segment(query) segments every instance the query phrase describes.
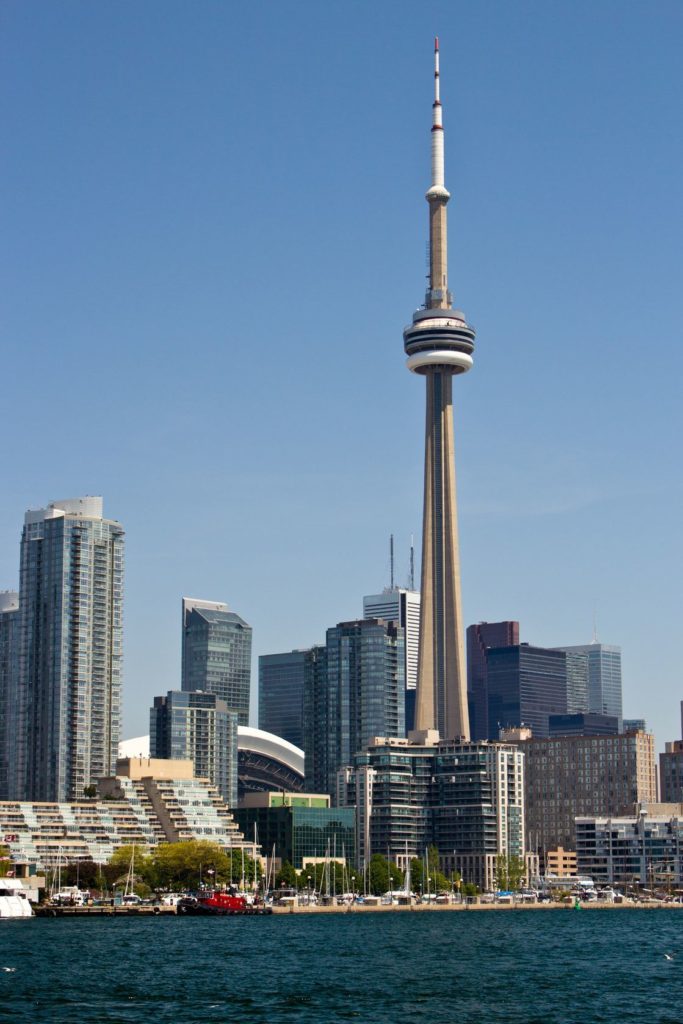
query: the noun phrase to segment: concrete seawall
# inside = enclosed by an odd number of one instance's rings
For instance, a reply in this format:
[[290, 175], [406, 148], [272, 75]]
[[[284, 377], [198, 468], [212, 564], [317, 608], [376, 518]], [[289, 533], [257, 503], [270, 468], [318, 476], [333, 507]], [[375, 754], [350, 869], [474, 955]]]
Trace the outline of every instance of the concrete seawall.
[[[576, 909], [573, 903], [549, 903], [484, 904], [475, 903], [471, 904], [444, 904], [438, 905], [420, 904], [408, 906], [390, 905], [373, 905], [357, 904], [349, 906], [286, 906], [273, 908], [274, 914], [302, 914], [367, 913], [421, 912], [432, 913], [455, 912], [524, 912], [528, 911], [539, 912]], [[683, 910], [683, 904], [648, 902], [611, 904], [613, 903], [592, 902], [579, 905], [581, 910], [598, 911], [602, 910], [645, 909], [651, 910], [666, 909]]]

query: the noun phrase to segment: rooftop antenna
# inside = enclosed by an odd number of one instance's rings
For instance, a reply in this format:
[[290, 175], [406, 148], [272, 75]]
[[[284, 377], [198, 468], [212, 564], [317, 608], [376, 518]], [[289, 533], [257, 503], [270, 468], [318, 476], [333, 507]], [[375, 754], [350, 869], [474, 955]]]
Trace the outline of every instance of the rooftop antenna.
[[410, 569], [409, 582], [410, 590], [415, 591], [414, 559], [414, 537], [411, 533], [410, 554]]
[[597, 618], [597, 614], [594, 608], [593, 619], [593, 633], [591, 642], [593, 645], [598, 644]]
[[390, 588], [392, 592], [394, 589], [394, 537], [393, 532], [390, 536]]

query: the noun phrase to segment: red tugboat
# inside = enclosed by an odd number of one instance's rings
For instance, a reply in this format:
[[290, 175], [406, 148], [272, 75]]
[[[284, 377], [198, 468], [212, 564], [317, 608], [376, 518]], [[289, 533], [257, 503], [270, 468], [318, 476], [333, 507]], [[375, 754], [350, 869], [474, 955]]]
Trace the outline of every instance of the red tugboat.
[[249, 902], [243, 895], [239, 894], [235, 887], [231, 886], [227, 891], [223, 890], [206, 891], [196, 896], [181, 898], [176, 905], [176, 911], [177, 915], [208, 916], [245, 915], [257, 915], [272, 914], [272, 908], [265, 905], [261, 902]]

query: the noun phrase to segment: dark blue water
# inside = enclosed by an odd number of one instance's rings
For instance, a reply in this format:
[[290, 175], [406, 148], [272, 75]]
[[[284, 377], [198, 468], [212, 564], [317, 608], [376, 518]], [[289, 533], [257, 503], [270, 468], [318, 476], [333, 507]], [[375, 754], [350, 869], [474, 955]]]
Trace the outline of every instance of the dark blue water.
[[[0, 967], [15, 967], [11, 973], [0, 969], [0, 1021], [72, 1024], [166, 1022], [305, 1022], [311, 1024], [359, 1021], [375, 1024], [504, 1022], [508, 1024], [589, 1024], [596, 1022], [670, 1024], [683, 1023], [683, 912], [670, 910], [379, 913], [206, 919], [67, 919], [0, 922]], [[664, 958], [664, 951], [678, 954], [671, 963]]]

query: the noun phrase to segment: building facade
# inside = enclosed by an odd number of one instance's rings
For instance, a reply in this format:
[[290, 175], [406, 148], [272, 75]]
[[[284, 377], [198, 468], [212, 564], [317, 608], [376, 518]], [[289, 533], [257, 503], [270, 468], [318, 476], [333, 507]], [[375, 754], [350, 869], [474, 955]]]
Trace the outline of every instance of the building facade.
[[405, 666], [404, 670], [406, 690], [415, 691], [417, 684], [420, 625], [420, 593], [416, 591], [395, 587], [386, 589], [381, 594], [365, 596], [363, 600], [363, 618], [376, 618], [395, 622], [403, 628], [405, 641]]
[[652, 890], [673, 890], [683, 886], [683, 804], [653, 804], [637, 808], [634, 814], [615, 816], [585, 816], [576, 819], [576, 844], [578, 872], [583, 875], [589, 875], [598, 883], [618, 884], [624, 887], [637, 883]]
[[549, 716], [555, 714], [567, 714], [567, 681], [566, 656], [563, 652], [521, 644], [499, 648], [490, 648], [486, 650], [488, 699], [489, 739], [497, 739], [501, 729], [528, 726], [535, 737], [544, 738], [549, 736]]
[[481, 622], [467, 627], [467, 684], [471, 739], [476, 740], [490, 739], [488, 709], [487, 661], [487, 649], [515, 646], [519, 644], [519, 622], [512, 620], [491, 623]]
[[0, 831], [13, 863], [28, 864], [37, 870], [45, 870], [84, 860], [105, 864], [119, 847], [135, 843], [153, 849], [161, 843], [203, 838], [229, 849], [245, 848], [252, 855], [253, 844], [246, 841], [216, 789], [206, 781], [194, 778], [191, 761], [155, 761], [147, 758], [118, 761], [117, 776], [99, 780], [97, 799], [78, 802], [40, 802], [8, 801], [0, 802]]
[[124, 530], [118, 522], [104, 519], [101, 497], [86, 497], [54, 502], [46, 508], [26, 513], [21, 543], [20, 570], [18, 684], [16, 704], [9, 709], [9, 726], [15, 741], [14, 754], [8, 768], [10, 798], [27, 800], [74, 800], [82, 796], [85, 787], [114, 772], [119, 738], [123, 621]]
[[556, 649], [571, 654], [586, 655], [588, 671], [588, 706], [583, 708], [575, 707], [576, 712], [586, 710], [592, 713], [617, 717], [619, 721], [619, 731], [622, 730], [623, 711], [622, 706], [622, 683], [621, 650], [619, 646], [596, 643], [585, 645], [564, 646]]
[[561, 846], [566, 850], [575, 850], [575, 818], [589, 815], [608, 816], [621, 814], [637, 802], [652, 803], [657, 800], [657, 786], [654, 738], [652, 734], [639, 732], [626, 735], [566, 736], [544, 739], [534, 738], [518, 743], [526, 758], [526, 832], [528, 846], [543, 858], [547, 851]]
[[193, 761], [195, 777], [210, 780], [230, 808], [236, 806], [238, 797], [238, 766], [237, 713], [229, 709], [227, 704], [214, 694], [197, 691], [169, 691], [166, 696], [156, 697], [150, 713], [150, 753], [152, 758]]
[[17, 739], [13, 726], [13, 709], [17, 706], [19, 698], [18, 691], [19, 593], [12, 591], [1, 591], [0, 596], [0, 800], [6, 800], [9, 795], [9, 767], [17, 759], [16, 746]]
[[406, 859], [423, 856], [428, 845], [437, 846], [441, 868], [444, 873], [459, 872], [464, 880], [487, 890], [495, 885], [496, 862], [499, 855], [524, 857], [524, 757], [513, 745], [500, 743], [459, 743], [438, 740], [436, 732], [406, 739], [378, 738], [348, 766], [338, 771], [338, 802], [356, 808], [357, 864], [361, 868], [374, 853], [383, 853], [405, 869]]
[[570, 713], [562, 715], [549, 715], [549, 737], [575, 735], [585, 736], [604, 735], [617, 735], [619, 731], [619, 720], [612, 716], [587, 713]]
[[310, 653], [305, 690], [305, 734], [304, 738], [306, 789], [313, 792], [335, 794], [336, 773], [341, 766], [351, 763], [353, 756], [367, 746], [373, 737], [380, 735], [403, 736], [405, 727], [404, 718], [404, 632], [400, 626], [376, 618], [343, 622], [327, 630], [324, 654], [316, 647]]
[[259, 728], [281, 737], [299, 748], [303, 747], [303, 708], [304, 678], [307, 650], [295, 650], [290, 652], [263, 655], [259, 656]]
[[662, 802], [671, 803], [683, 803], [683, 740], [666, 742], [664, 752], [660, 753], [659, 759], [660, 775], [661, 798]]
[[288, 861], [298, 870], [327, 859], [331, 859], [352, 864], [355, 852], [355, 815], [353, 809], [342, 807], [331, 807], [328, 794], [273, 793], [248, 795], [234, 813], [237, 823], [246, 836], [257, 835], [259, 844], [266, 856], [275, 858], [281, 862]]
[[230, 610], [226, 604], [187, 598], [182, 599], [182, 677], [181, 688], [185, 691], [200, 690], [214, 694], [226, 702], [229, 709], [237, 713], [239, 725], [248, 725], [250, 696], [252, 629], [240, 616]]

